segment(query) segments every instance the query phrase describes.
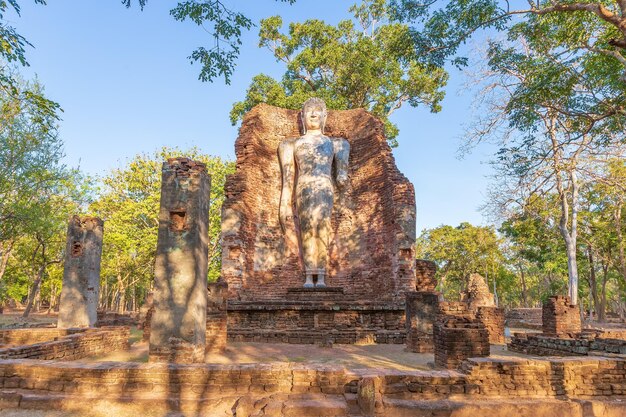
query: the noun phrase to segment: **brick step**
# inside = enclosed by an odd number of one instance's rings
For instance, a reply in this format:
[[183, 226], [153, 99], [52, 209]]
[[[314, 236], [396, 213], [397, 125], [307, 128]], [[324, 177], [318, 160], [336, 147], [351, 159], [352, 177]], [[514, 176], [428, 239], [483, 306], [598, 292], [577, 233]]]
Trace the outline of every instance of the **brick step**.
[[447, 400], [425, 401], [418, 401], [394, 399], [384, 399], [384, 410], [377, 412], [376, 417], [474, 417], [478, 416], [501, 417], [591, 417], [599, 416], [608, 417], [622, 417], [626, 415], [626, 401], [599, 401], [540, 399], [526, 400], [522, 399], [509, 401], [496, 399], [477, 401], [455, 401]]

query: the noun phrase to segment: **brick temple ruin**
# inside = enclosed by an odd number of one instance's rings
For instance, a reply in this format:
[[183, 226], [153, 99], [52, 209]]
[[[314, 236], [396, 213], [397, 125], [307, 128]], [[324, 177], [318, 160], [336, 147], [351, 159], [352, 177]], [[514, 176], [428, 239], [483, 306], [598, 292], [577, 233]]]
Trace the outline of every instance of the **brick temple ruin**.
[[235, 147], [237, 162], [236, 172], [226, 179], [222, 221], [222, 278], [229, 284], [229, 340], [295, 343], [319, 343], [330, 337], [336, 343], [404, 343], [404, 293], [415, 290], [415, 199], [413, 186], [397, 169], [380, 121], [365, 110], [329, 111], [325, 135], [346, 139], [350, 147], [348, 183], [345, 191], [335, 196], [331, 222], [332, 236], [329, 251], [329, 275], [326, 288], [302, 288], [303, 265], [298, 253], [289, 251], [279, 220], [279, 202], [281, 194], [281, 169], [278, 157], [278, 146], [283, 140], [300, 136], [299, 111], [278, 108], [262, 104], [256, 107], [244, 118]]
[[[541, 329], [542, 333], [517, 333], [505, 339], [505, 316], [482, 276], [471, 273], [459, 300], [445, 300], [437, 290], [435, 263], [415, 258], [415, 199], [412, 185], [398, 171], [384, 137], [382, 123], [364, 110], [329, 111], [325, 134], [345, 139], [350, 147], [347, 189], [334, 195], [327, 285], [303, 286], [305, 272], [301, 256], [288, 247], [279, 217], [281, 167], [278, 162], [279, 143], [300, 133], [298, 112], [260, 104], [245, 117], [236, 145], [237, 172], [227, 179], [222, 230], [223, 245], [222, 280], [207, 284], [207, 226], [210, 180], [202, 163], [178, 157], [164, 163], [154, 290], [142, 308], [140, 324], [126, 315], [101, 312], [92, 315], [102, 243], [102, 221], [73, 217], [68, 228], [64, 291], [72, 290], [73, 297], [61, 298], [64, 317], [56, 328], [0, 329], [0, 410], [90, 410], [95, 407], [136, 406], [132, 415], [226, 417], [388, 417], [419, 416], [618, 417], [626, 415], [626, 329], [592, 329], [582, 326], [578, 309], [564, 296], [551, 297], [541, 309], [519, 309], [506, 315], [509, 324]], [[403, 355], [422, 358], [427, 365], [416, 369], [377, 352], [368, 357], [386, 365], [351, 367], [300, 359], [289, 362], [224, 363], [229, 352], [254, 348], [252, 342], [283, 342], [289, 351], [296, 344], [320, 344], [315, 350], [336, 353], [335, 344], [394, 344], [384, 348], [407, 348]], [[130, 325], [142, 330], [148, 357], [126, 362], [96, 360], [100, 356], [129, 350]], [[82, 321], [71, 321], [74, 309]]]

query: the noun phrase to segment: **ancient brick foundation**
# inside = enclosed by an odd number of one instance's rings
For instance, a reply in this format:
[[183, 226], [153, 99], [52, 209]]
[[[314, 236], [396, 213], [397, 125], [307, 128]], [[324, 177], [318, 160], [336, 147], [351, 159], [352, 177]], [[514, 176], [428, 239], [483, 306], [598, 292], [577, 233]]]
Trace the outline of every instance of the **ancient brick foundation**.
[[101, 253], [102, 253], [103, 223], [101, 219], [93, 217], [86, 217], [72, 216], [69, 221], [67, 234], [66, 253], [64, 263], [63, 283], [60, 297], [58, 321], [57, 328], [93, 327], [97, 320], [97, 305], [99, 297]]
[[53, 341], [66, 336], [85, 331], [81, 328], [68, 329], [50, 328], [30, 328], [28, 329], [20, 329], [0, 330], [0, 347], [9, 347], [34, 344], [39, 343]]
[[505, 315], [506, 324], [512, 328], [524, 328], [542, 330], [542, 308], [514, 308], [506, 312]]
[[476, 315], [477, 320], [479, 320], [487, 330], [489, 334], [489, 342], [492, 344], [506, 344], [505, 335], [505, 317], [504, 310], [497, 307], [478, 307]]
[[285, 343], [312, 344], [326, 343], [331, 338], [332, 343], [344, 344], [365, 343], [390, 343], [399, 344], [404, 343], [406, 333], [404, 319], [405, 313], [403, 305], [345, 302], [320, 302], [312, 303], [295, 301], [275, 302], [245, 302], [229, 301], [228, 314], [228, 337], [230, 341], [275, 342]]
[[[397, 170], [391, 150], [383, 134], [384, 128], [380, 120], [363, 110], [329, 111], [325, 132], [327, 136], [344, 138], [350, 143], [349, 182], [343, 192], [336, 195], [331, 222], [332, 232], [329, 258], [327, 286], [343, 289], [342, 301], [404, 303], [404, 292], [415, 290], [415, 199], [413, 185]], [[281, 189], [281, 174], [277, 151], [280, 142], [286, 139], [299, 137], [299, 112], [261, 104], [250, 111], [244, 119], [235, 146], [237, 161], [237, 172], [227, 178], [222, 216], [222, 278], [228, 282], [231, 301], [281, 301], [288, 297], [288, 289], [302, 287], [304, 280], [302, 263], [299, 254], [287, 250], [278, 212]], [[295, 222], [287, 227], [296, 227]]]
[[225, 349], [227, 342], [227, 337], [228, 315], [227, 310], [228, 286], [224, 281], [208, 284], [207, 320], [206, 325], [206, 352], [211, 353], [221, 352]]
[[440, 294], [435, 292], [423, 292], [410, 292], [406, 294], [406, 345], [408, 351], [419, 353], [429, 353], [434, 352], [433, 327], [439, 310], [439, 300]]
[[508, 350], [521, 353], [540, 356], [570, 356], [605, 355], [622, 356], [626, 359], [626, 340], [603, 337], [602, 333], [587, 332], [576, 335], [572, 338], [550, 336], [538, 334], [515, 333], [508, 345]]
[[150, 341], [150, 361], [196, 362], [203, 361], [206, 341], [207, 278], [208, 264], [208, 232], [207, 228], [210, 190], [210, 178], [207, 174], [204, 164], [192, 161], [186, 158], [173, 158], [163, 164], [162, 181], [154, 287], [154, 310], [151, 318]]
[[[0, 359], [34, 359], [49, 360], [70, 361], [120, 350], [126, 350], [130, 347], [128, 340], [130, 333], [128, 327], [105, 327], [96, 329], [69, 329], [64, 336], [62, 331], [57, 332], [56, 340], [47, 341], [4, 348], [0, 349]], [[16, 340], [17, 331], [12, 330], [13, 334], [5, 334], [5, 339]], [[32, 339], [42, 339], [41, 330], [29, 330], [24, 332], [34, 331], [37, 336]], [[23, 335], [19, 335], [18, 340], [27, 340]], [[48, 336], [54, 336], [53, 332], [48, 332]]]
[[555, 336], [560, 336], [579, 333], [581, 332], [581, 325], [580, 314], [577, 306], [572, 306], [569, 297], [563, 296], [554, 296], [549, 298], [543, 306], [542, 311], [542, 330], [544, 335]]
[[[620, 359], [590, 358], [535, 360], [478, 358], [465, 361], [457, 371], [346, 370], [342, 367], [289, 365], [196, 365], [108, 363], [106, 368], [100, 363], [58, 363], [27, 360], [0, 360], [0, 396], [3, 407], [28, 408], [52, 408], [61, 404], [79, 403], [88, 408], [99, 401], [130, 402], [161, 408], [162, 412], [183, 412], [187, 415], [270, 416], [302, 417], [315, 416], [426, 416], [486, 415], [497, 417], [515, 415], [526, 417], [534, 415], [580, 417], [593, 415], [620, 416], [626, 409], [623, 405], [601, 402], [610, 399], [622, 402], [626, 397], [626, 362]], [[518, 409], [500, 401], [510, 400], [513, 404], [524, 404], [524, 399], [532, 399], [532, 404]], [[449, 408], [451, 402], [459, 405], [459, 414]], [[548, 413], [546, 404], [553, 408]], [[584, 401], [600, 401], [593, 404]]]
[[418, 292], [434, 292], [437, 285], [437, 282], [435, 277], [437, 269], [437, 267], [435, 263], [431, 261], [420, 259], [416, 259], [415, 263], [416, 283], [416, 288]]
[[435, 365], [441, 367], [449, 369], [456, 369], [465, 360], [469, 358], [490, 356], [489, 334], [482, 323], [475, 319], [459, 316], [449, 316], [441, 315], [438, 319], [434, 326]]
[[98, 311], [97, 318], [96, 327], [111, 326], [130, 326], [137, 325], [138, 323], [135, 313], [119, 313], [107, 311]]

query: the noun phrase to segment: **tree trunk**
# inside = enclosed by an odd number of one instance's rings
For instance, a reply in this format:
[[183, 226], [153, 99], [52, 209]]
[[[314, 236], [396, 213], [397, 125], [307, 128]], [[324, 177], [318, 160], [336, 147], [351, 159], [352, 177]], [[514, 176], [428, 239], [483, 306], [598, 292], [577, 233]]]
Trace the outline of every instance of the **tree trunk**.
[[7, 267], [11, 252], [12, 252], [14, 242], [12, 240], [7, 243], [0, 244], [0, 254], [1, 252], [0, 261], [0, 281], [2, 279]]
[[607, 298], [606, 287], [608, 279], [609, 266], [608, 262], [603, 265], [603, 272], [601, 288], [600, 301], [597, 311], [598, 319], [599, 322], [604, 322], [606, 319], [606, 312]]
[[46, 266], [44, 263], [40, 268], [34, 280], [29, 296], [26, 308], [23, 314], [23, 317], [26, 318], [28, 317], [33, 307], [34, 302], [39, 292], [40, 286]]
[[521, 263], [520, 264], [519, 262], [518, 267], [520, 271], [521, 278], [522, 294], [521, 292], [522, 298], [522, 306], [525, 308], [529, 307], [528, 306], [527, 288], [526, 284], [525, 275], [523, 267]]
[[590, 267], [589, 280], [589, 284], [591, 296], [593, 303], [594, 310], [599, 321], [599, 303], [597, 289], [597, 282], [595, 268], [595, 262], [593, 254], [593, 248], [591, 244], [587, 245], [588, 254], [588, 258]]

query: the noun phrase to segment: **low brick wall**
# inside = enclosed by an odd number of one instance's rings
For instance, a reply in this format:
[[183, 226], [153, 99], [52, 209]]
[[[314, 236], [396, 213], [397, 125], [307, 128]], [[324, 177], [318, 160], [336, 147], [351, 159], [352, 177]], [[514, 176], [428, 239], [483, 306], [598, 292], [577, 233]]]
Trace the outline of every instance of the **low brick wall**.
[[624, 355], [626, 358], [626, 340], [613, 339], [598, 337], [593, 333], [583, 333], [574, 338], [556, 337], [538, 334], [515, 333], [508, 345], [508, 350], [521, 353], [540, 356], [584, 356], [592, 354], [597, 355], [607, 354]]
[[137, 325], [138, 323], [137, 315], [129, 313], [121, 313], [106, 311], [97, 311], [97, 321], [95, 325], [96, 327], [115, 326], [130, 326]]
[[[208, 365], [204, 364], [190, 365], [121, 363], [57, 363], [27, 360], [0, 360], [0, 391], [4, 393], [39, 393], [39, 406], [45, 401], [46, 395], [62, 398], [64, 403], [69, 398], [79, 398], [87, 403], [92, 398], [129, 402], [148, 399], [152, 402], [178, 407], [184, 401], [207, 405], [209, 411], [224, 406], [227, 410], [238, 409], [237, 415], [251, 415], [244, 412], [246, 403], [255, 404], [264, 398], [265, 404], [305, 395], [312, 401], [333, 399], [359, 407], [362, 412], [354, 411], [355, 415], [369, 415], [370, 410], [376, 410], [376, 415], [392, 416], [396, 414], [385, 412], [387, 405], [393, 404], [394, 400], [447, 400], [462, 401], [488, 399], [554, 398], [626, 400], [626, 364], [624, 360], [603, 358], [531, 360], [479, 358], [465, 361], [459, 371], [405, 371], [385, 369], [374, 369], [349, 371], [341, 367], [290, 365]], [[291, 409], [289, 413], [271, 415], [299, 416], [312, 415], [308, 411]], [[342, 414], [318, 413], [313, 415], [346, 415]]]
[[61, 337], [57, 340], [0, 349], [0, 359], [28, 359], [51, 360], [70, 361], [111, 352], [118, 350], [124, 350], [129, 348], [129, 343], [128, 341], [130, 333], [128, 327], [113, 327], [105, 328], [87, 329]]
[[30, 328], [26, 329], [22, 329], [0, 330], [0, 347], [8, 347], [26, 345], [51, 341], [72, 334], [82, 332], [86, 329], [68, 329], [46, 328]]
[[366, 343], [388, 343], [401, 344], [405, 342], [405, 305], [393, 305], [370, 303], [342, 302], [302, 302], [293, 301], [284, 303], [274, 302], [228, 302], [228, 340], [233, 341], [272, 342], [306, 344], [323, 343], [330, 338], [334, 343], [343, 344]]
[[466, 358], [489, 356], [490, 352], [489, 334], [482, 323], [475, 319], [461, 317], [449, 316], [438, 319], [434, 327], [435, 365], [441, 367], [452, 369], [457, 368]]
[[542, 308], [515, 308], [507, 311], [505, 315], [506, 326], [513, 328], [525, 328], [539, 330], [542, 328]]

